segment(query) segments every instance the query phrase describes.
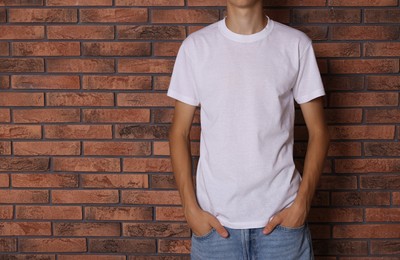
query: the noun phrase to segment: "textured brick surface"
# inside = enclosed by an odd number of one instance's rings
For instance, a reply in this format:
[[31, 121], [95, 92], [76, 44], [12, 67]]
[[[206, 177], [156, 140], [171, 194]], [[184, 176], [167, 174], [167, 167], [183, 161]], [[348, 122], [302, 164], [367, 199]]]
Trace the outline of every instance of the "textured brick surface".
[[[189, 34], [226, 16], [225, 0], [0, 0], [0, 259], [74, 260], [108, 260], [189, 259], [191, 231], [185, 219], [169, 156], [168, 131], [172, 119], [174, 101], [166, 95], [176, 55], [182, 40]], [[331, 146], [308, 216], [316, 260], [392, 260], [400, 257], [400, 126], [399, 98], [400, 80], [400, 0], [264, 0], [265, 13], [275, 20], [289, 25], [306, 33], [312, 40], [327, 94], [325, 98], [325, 111], [331, 137]], [[308, 133], [300, 108], [296, 104], [294, 160], [301, 173], [307, 148]], [[190, 134], [194, 170], [198, 162], [201, 127], [200, 109], [196, 109]]]

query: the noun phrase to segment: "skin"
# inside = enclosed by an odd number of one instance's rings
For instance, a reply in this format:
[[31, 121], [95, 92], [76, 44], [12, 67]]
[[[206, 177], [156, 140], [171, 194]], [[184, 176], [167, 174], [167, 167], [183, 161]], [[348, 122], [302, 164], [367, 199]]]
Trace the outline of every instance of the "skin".
[[[309, 136], [307, 151], [305, 158], [304, 167], [302, 176], [303, 178], [296, 197], [291, 206], [279, 212], [269, 220], [266, 220], [266, 225], [263, 230], [264, 234], [269, 234], [278, 224], [288, 227], [298, 227], [304, 224], [311, 206], [311, 202], [323, 168], [329, 145], [329, 137], [328, 128], [325, 120], [323, 106], [323, 97], [319, 97], [307, 102], [299, 105], [301, 110], [308, 130]], [[196, 107], [182, 102], [175, 99], [175, 108], [171, 126], [169, 130], [169, 145], [172, 165], [177, 186], [182, 202], [183, 209], [185, 217], [189, 226], [195, 234], [200, 236], [209, 232], [213, 226], [221, 237], [225, 238], [229, 236], [228, 232], [215, 216], [208, 212], [201, 209], [197, 201], [194, 188], [191, 171], [192, 167], [191, 159], [190, 138], [190, 131]], [[262, 5], [262, 0], [227, 0], [227, 27], [234, 32], [242, 34], [252, 34], [261, 30], [265, 27], [267, 20], [263, 12]]]

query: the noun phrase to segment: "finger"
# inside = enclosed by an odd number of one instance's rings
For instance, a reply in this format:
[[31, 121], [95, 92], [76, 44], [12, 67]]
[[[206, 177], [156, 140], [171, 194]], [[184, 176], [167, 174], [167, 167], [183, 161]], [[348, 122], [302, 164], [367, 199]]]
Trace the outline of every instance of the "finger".
[[274, 215], [276, 216], [272, 216], [267, 224], [264, 228], [263, 230], [263, 234], [268, 234], [280, 223], [280, 219], [278, 215]]
[[216, 230], [222, 237], [226, 238], [229, 234], [225, 227], [216, 219], [215, 218], [213, 222], [212, 220], [212, 224], [213, 226]]

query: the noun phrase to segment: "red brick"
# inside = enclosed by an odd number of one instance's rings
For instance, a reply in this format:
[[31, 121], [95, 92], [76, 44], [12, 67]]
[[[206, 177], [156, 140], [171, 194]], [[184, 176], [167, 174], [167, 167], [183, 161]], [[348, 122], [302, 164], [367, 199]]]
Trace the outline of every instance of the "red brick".
[[14, 89], [80, 89], [79, 76], [66, 76], [36, 75], [11, 75], [11, 87]]
[[333, 140], [336, 139], [356, 139], [354, 140], [361, 139], [393, 139], [395, 134], [395, 130], [394, 126], [367, 125], [351, 125], [347, 126], [335, 126], [329, 127], [330, 138]]
[[39, 139], [42, 137], [41, 132], [41, 126], [39, 125], [1, 125], [0, 130], [0, 138], [17, 139]]
[[75, 58], [69, 59], [57, 58], [52, 59], [47, 59], [47, 66], [48, 64], [47, 71], [50, 72], [77, 72], [82, 73], [93, 72], [102, 73], [111, 72], [115, 72], [115, 67], [113, 59], [93, 59], [85, 58], [81, 59]]
[[[82, 53], [86, 56], [151, 56], [151, 51], [150, 44], [146, 42], [88, 42], [86, 43], [82, 43], [83, 48]], [[140, 77], [139, 75], [135, 77]], [[121, 77], [123, 76], [118, 76]]]
[[64, 141], [56, 142], [51, 142], [48, 141], [44, 142], [14, 142], [14, 154], [17, 155], [80, 155], [80, 142], [62, 142]]
[[153, 218], [152, 207], [139, 207], [137, 206], [133, 207], [129, 206], [123, 207], [124, 206], [112, 207], [98, 207], [87, 206], [85, 209], [85, 213], [86, 219], [91, 220], [144, 220], [151, 221]]
[[357, 106], [362, 107], [388, 106], [397, 106], [399, 102], [398, 93], [394, 92], [374, 92], [370, 93], [366, 92], [354, 92], [350, 93], [346, 92], [337, 92], [335, 93], [331, 93], [330, 98], [330, 105], [333, 107], [353, 107]]
[[118, 194], [118, 190], [95, 189], [85, 190], [62, 190], [58, 189], [52, 191], [52, 202], [57, 204], [61, 204], [65, 203], [70, 204], [82, 204], [91, 203], [89, 204], [98, 203], [102, 203], [100, 204], [109, 203], [118, 203], [119, 198]]
[[327, 40], [328, 38], [328, 27], [326, 26], [318, 26], [300, 25], [302, 26], [296, 25], [298, 26], [294, 25], [292, 27], [299, 30], [303, 32], [313, 40]]
[[332, 205], [337, 206], [386, 206], [390, 205], [390, 192], [380, 192], [376, 191], [372, 192], [368, 191], [359, 191], [355, 192], [331, 192], [332, 201]]
[[[368, 252], [368, 246], [367, 241], [358, 241], [331, 239], [330, 240], [326, 239], [319, 240], [313, 240], [314, 254], [317, 255], [334, 255], [336, 260], [336, 256], [349, 255], [366, 255]], [[341, 256], [340, 259], [344, 259]], [[315, 259], [320, 259], [319, 257]], [[321, 258], [327, 260], [329, 259]]]
[[[335, 159], [335, 169], [337, 173], [365, 173], [386, 172], [384, 173], [397, 172], [398, 170], [398, 166], [400, 159], [374, 159]], [[384, 178], [379, 177], [383, 182], [389, 181], [389, 177], [387, 174]], [[377, 177], [371, 176], [367, 177], [366, 175], [361, 178], [372, 178], [376, 179]]]
[[185, 254], [189, 254], [190, 252], [190, 247], [191, 243], [190, 239], [183, 240], [181, 239], [159, 239], [159, 252], [162, 253], [170, 253]]
[[395, 222], [399, 220], [400, 218], [400, 208], [366, 208], [365, 211], [366, 221], [371, 222]]
[[172, 166], [170, 160], [167, 158], [123, 158], [123, 171], [140, 172], [163, 172], [167, 171], [167, 172], [172, 170]]
[[42, 109], [19, 109], [13, 111], [14, 123], [32, 123], [53, 122], [51, 123], [60, 122], [80, 122], [80, 109], [60, 109], [44, 108]]
[[[183, 6], [185, 5], [184, 0], [115, 0], [115, 5], [118, 6]], [[199, 2], [195, 0], [197, 3]], [[189, 0], [190, 3], [191, 0]]]
[[45, 171], [49, 170], [49, 158], [45, 157], [0, 157], [0, 172], [3, 171]]
[[80, 46], [79, 42], [16, 42], [12, 44], [12, 52], [14, 56], [80, 56]]
[[4, 76], [0, 76], [0, 90], [3, 89], [9, 89], [10, 85], [10, 80], [8, 75], [2, 75]]
[[157, 206], [155, 210], [156, 214], [156, 220], [161, 221], [186, 221], [186, 217], [185, 219], [183, 208], [178, 206], [174, 207], [162, 206]]
[[393, 205], [400, 205], [400, 192], [394, 192], [392, 193], [393, 195]]
[[86, 174], [81, 177], [82, 179], [82, 187], [89, 188], [149, 188], [149, 183], [148, 178], [149, 178], [147, 174], [133, 174], [135, 175], [129, 174]]
[[49, 206], [33, 205], [32, 206], [26, 205], [16, 205], [16, 219], [44, 219], [59, 220], [63, 219], [74, 220], [72, 219], [78, 220], [82, 220], [82, 206], [57, 206], [53, 205]]
[[117, 158], [93, 158], [85, 157], [87, 158], [61, 157], [54, 157], [53, 160], [54, 167], [54, 171], [75, 171], [98, 172], [111, 172], [120, 171], [120, 160]]
[[364, 142], [364, 152], [365, 156], [386, 156], [384, 157], [391, 156], [400, 156], [400, 143], [396, 142]]
[[47, 102], [47, 106], [114, 106], [114, 97], [113, 93], [87, 92], [76, 93], [68, 92], [46, 92]]
[[51, 223], [49, 222], [0, 222], [0, 233], [4, 236], [40, 236], [51, 235]]
[[365, 9], [365, 22], [368, 23], [400, 23], [400, 10], [398, 9], [393, 8], [391, 9]]
[[151, 76], [142, 76], [138, 75], [132, 76], [111, 76], [113, 75], [105, 76], [98, 76], [100, 75], [90, 76], [83, 76], [82, 89], [91, 89], [126, 90], [138, 90], [136, 89], [151, 90], [151, 80], [152, 82]]
[[135, 92], [137, 93], [117, 93], [117, 105], [120, 106], [173, 106], [174, 104], [174, 99], [170, 97], [166, 96], [166, 94], [164, 93], [141, 93]]
[[45, 190], [29, 190], [25, 189], [21, 190], [15, 189], [0, 189], [0, 203], [14, 203], [12, 204], [21, 203], [49, 203], [49, 191]]
[[317, 57], [360, 57], [360, 44], [358, 43], [314, 43], [313, 46]]
[[386, 43], [380, 42], [369, 42], [364, 44], [364, 50], [365, 56], [400, 56], [400, 43], [398, 42], [384, 42]]
[[[7, 42], [0, 42], [0, 56], [9, 56], [9, 43]], [[0, 18], [1, 16], [1, 11], [0, 13]]]
[[398, 238], [398, 231], [400, 228], [400, 224], [350, 224], [346, 225], [333, 225], [333, 238]]
[[42, 93], [33, 93], [11, 92], [3, 92], [0, 96], [0, 106], [44, 106], [44, 94]]
[[[361, 176], [360, 179], [360, 187], [364, 189], [400, 189], [400, 179], [398, 176], [394, 175], [386, 175], [383, 179], [381, 175], [368, 175], [366, 176]], [[384, 168], [384, 165], [381, 165], [381, 168], [377, 167], [375, 171], [376, 172], [380, 171], [383, 172], [390, 172], [397, 173], [396, 168], [398, 165], [389, 164], [388, 162], [388, 167]], [[391, 159], [387, 159], [385, 160], [389, 160]], [[381, 159], [384, 160], [386, 159]]]
[[48, 8], [44, 9], [44, 8], [40, 9], [30, 8], [29, 9], [25, 8], [9, 8], [9, 22], [17, 23], [18, 22], [33, 23], [38, 22], [43, 23], [64, 22], [77, 23], [77, 9], [68, 9]]
[[329, 156], [361, 156], [361, 143], [357, 142], [335, 142], [331, 141], [329, 146], [328, 155]]
[[172, 72], [173, 67], [175, 61], [170, 59], [149, 59], [139, 58], [137, 59], [120, 59], [118, 63], [118, 71], [121, 73], [168, 73]]
[[171, 26], [167, 25], [117, 25], [116, 27], [117, 31], [117, 35], [118, 39], [126, 39], [149, 40], [181, 40], [185, 39], [187, 35], [186, 36], [185, 26], [181, 26], [175, 25]]
[[370, 90], [398, 90], [400, 86], [400, 76], [397, 76], [386, 75], [382, 76], [368, 76], [366, 77], [367, 81], [367, 88]]
[[4, 108], [0, 108], [0, 122], [10, 122], [10, 109]]
[[92, 142], [84, 142], [84, 149], [83, 151], [85, 155], [103, 155], [124, 156], [147, 156], [151, 155], [151, 142]]
[[47, 26], [48, 34], [48, 39], [106, 39], [114, 39], [114, 30], [113, 26], [109, 26], [85, 25], [64, 25], [60, 26], [55, 25], [51, 26]]
[[61, 222], [57, 222], [53, 224], [54, 226], [54, 235], [57, 236], [115, 236], [120, 236], [121, 232], [120, 227], [120, 223], [116, 222], [106, 223], [81, 223]]
[[49, 6], [111, 6], [112, 4], [112, 0], [46, 0], [46, 5]]
[[87, 252], [86, 246], [87, 247], [85, 238], [23, 238], [19, 240], [19, 244], [20, 252], [78, 252]]
[[189, 238], [191, 234], [190, 231], [190, 227], [185, 223], [122, 223], [122, 231], [123, 229], [122, 235], [128, 237], [172, 237], [170, 238], [179, 237], [184, 237]]
[[311, 208], [308, 216], [308, 220], [312, 222], [362, 222], [363, 220], [363, 209], [359, 209], [357, 208], [353, 209], [345, 208]]
[[361, 23], [361, 9], [293, 9], [293, 22], [296, 23], [354, 23]]
[[333, 90], [360, 90], [364, 89], [364, 81], [363, 76], [357, 76], [337, 75], [322, 75], [322, 77], [323, 83], [326, 89]]
[[330, 68], [330, 72], [336, 74], [354, 74], [352, 73], [358, 74], [381, 73], [399, 73], [399, 59], [361, 59], [363, 60], [357, 59], [359, 60], [329, 60]]
[[106, 123], [114, 122], [127, 122], [125, 123], [141, 122], [150, 123], [150, 110], [146, 108], [140, 109], [136, 108], [130, 109], [83, 109], [83, 122], [108, 122]]
[[400, 240], [398, 239], [396, 240], [371, 240], [371, 253], [375, 255], [393, 255], [393, 257], [399, 256], [400, 254]]
[[157, 190], [148, 190], [150, 191], [142, 190], [121, 190], [121, 202], [125, 204], [152, 204], [175, 205], [181, 205], [181, 199], [178, 191], [176, 190], [167, 191]]
[[153, 23], [205, 23], [211, 23], [215, 22], [219, 20], [219, 14], [218, 10], [206, 9], [154, 9], [151, 14], [152, 14], [151, 19]]
[[44, 62], [42, 58], [0, 58], [0, 71], [5, 72], [15, 73], [18, 72], [44, 72]]
[[[16, 252], [17, 250], [17, 239], [15, 238], [0, 238], [0, 250], [2, 253], [7, 252]], [[6, 257], [7, 257], [7, 255], [3, 255]], [[8, 258], [3, 258], [6, 259]]]
[[9, 40], [31, 39], [44, 39], [45, 35], [44, 28], [44, 26], [40, 26], [28, 25], [30, 26], [22, 25], [0, 25], [0, 31], [2, 32], [0, 35], [0, 39]]
[[318, 184], [317, 189], [327, 190], [350, 189], [356, 189], [357, 187], [357, 178], [354, 176], [330, 176], [324, 175], [322, 176], [321, 176]]
[[9, 0], [0, 0], [0, 6], [42, 6], [43, 4], [43, 0], [21, 0], [17, 1]]
[[140, 139], [167, 139], [168, 135], [169, 127], [165, 125], [148, 125], [139, 124], [135, 125], [116, 125], [115, 129], [116, 133], [115, 135], [117, 138]]
[[156, 253], [156, 239], [90, 239], [89, 248], [89, 252], [96, 253], [135, 253], [139, 254], [139, 253], [143, 254]]
[[[326, 1], [324, 0], [304, 0], [300, 1], [296, 0], [270, 0], [266, 2], [267, 7], [268, 6], [324, 6], [326, 5]], [[191, 0], [194, 1], [196, 0]]]
[[398, 2], [398, 0], [328, 0], [328, 5], [331, 6], [397, 6]]
[[176, 189], [177, 187], [175, 180], [175, 178], [173, 174], [158, 174], [156, 175], [152, 175], [150, 176], [152, 185], [152, 188], [159, 189]]
[[[58, 260], [77, 260], [75, 259], [84, 260], [126, 260], [126, 256], [125, 255], [121, 256], [115, 255], [97, 255], [99, 254], [91, 255], [79, 255], [75, 254], [71, 255], [60, 255], [62, 254], [58, 255]], [[133, 257], [137, 258], [136, 256]]]
[[47, 125], [44, 126], [45, 136], [47, 139], [112, 139], [112, 125]]
[[[7, 174], [0, 174], [0, 187], [9, 187], [10, 185], [9, 179], [9, 175]], [[0, 219], [2, 218], [0, 213]]]
[[334, 40], [397, 40], [400, 34], [400, 28], [397, 26], [363, 26], [359, 25], [357, 26], [332, 26], [331, 39]]
[[47, 173], [43, 174], [39, 174], [35, 173], [36, 174], [12, 174], [11, 179], [12, 177], [12, 183], [13, 187], [30, 187], [34, 188], [53, 187], [59, 188], [60, 187], [70, 187], [74, 188], [78, 187], [78, 175], [74, 174], [49, 174]]
[[140, 23], [147, 22], [148, 18], [148, 12], [146, 8], [119, 8], [103, 9], [105, 8], [99, 9], [90, 9], [87, 8], [79, 10], [80, 14], [80, 21], [87, 23], [93, 22], [98, 23]]

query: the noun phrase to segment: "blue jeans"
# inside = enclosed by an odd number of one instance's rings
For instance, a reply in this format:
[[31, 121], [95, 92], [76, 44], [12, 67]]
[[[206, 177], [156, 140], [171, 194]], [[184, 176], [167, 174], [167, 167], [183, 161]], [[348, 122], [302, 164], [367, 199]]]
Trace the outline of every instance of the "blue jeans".
[[222, 237], [213, 227], [209, 232], [203, 235], [199, 236], [192, 232], [191, 241], [191, 260], [209, 260], [213, 259], [218, 260], [266, 260], [270, 259], [275, 260], [314, 260], [311, 236], [307, 221], [303, 226], [292, 228], [279, 225], [270, 233], [266, 235], [262, 234], [263, 227], [246, 229], [235, 229], [224, 226], [229, 233], [227, 238]]

